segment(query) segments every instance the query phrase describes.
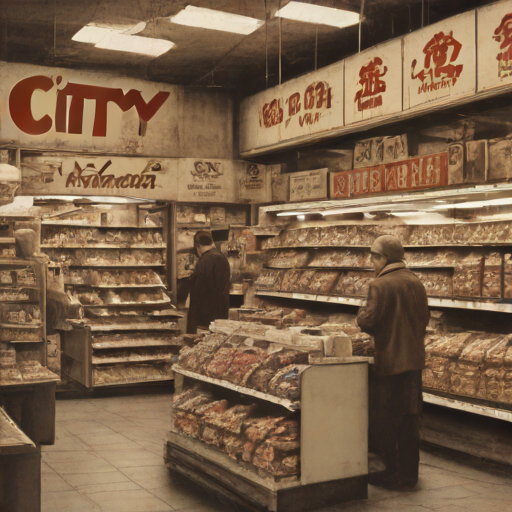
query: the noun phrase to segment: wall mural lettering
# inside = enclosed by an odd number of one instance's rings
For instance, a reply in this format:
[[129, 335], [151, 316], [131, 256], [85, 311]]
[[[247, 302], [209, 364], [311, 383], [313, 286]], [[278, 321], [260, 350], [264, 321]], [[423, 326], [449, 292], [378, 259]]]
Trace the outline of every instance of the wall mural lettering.
[[224, 171], [221, 162], [201, 161], [195, 161], [193, 169], [189, 172], [193, 178], [193, 183], [188, 183], [187, 188], [194, 191], [193, 195], [199, 197], [215, 197], [218, 191], [222, 190], [222, 185], [218, 183], [219, 178], [224, 175]]
[[[115, 103], [124, 113], [135, 106], [141, 122], [149, 122], [167, 99], [171, 93], [160, 91], [148, 102], [143, 99], [140, 91], [132, 89], [125, 93], [119, 88], [114, 88], [80, 84], [68, 82], [65, 87], [57, 91], [57, 97], [55, 115], [55, 131], [61, 133], [82, 134], [85, 100], [95, 100], [95, 112], [92, 136], [105, 137], [107, 133], [107, 107], [109, 103]], [[9, 98], [9, 109], [12, 120], [21, 131], [30, 135], [41, 135], [50, 131], [53, 125], [52, 119], [47, 113], [41, 119], [35, 119], [31, 107], [32, 94], [39, 89], [46, 93], [56, 85], [61, 85], [62, 77], [58, 76], [55, 82], [48, 76], [38, 75], [21, 80], [12, 88]], [[68, 98], [71, 98], [68, 113], [67, 108]]]

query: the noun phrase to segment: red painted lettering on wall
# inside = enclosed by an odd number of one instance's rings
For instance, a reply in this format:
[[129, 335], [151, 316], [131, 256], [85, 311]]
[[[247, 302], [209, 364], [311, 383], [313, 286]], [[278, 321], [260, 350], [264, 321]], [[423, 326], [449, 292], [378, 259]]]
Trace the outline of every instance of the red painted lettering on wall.
[[500, 48], [502, 51], [497, 55], [498, 65], [498, 76], [501, 78], [509, 76], [512, 76], [512, 13], [508, 13], [503, 18], [500, 24], [495, 30], [493, 38], [500, 43]]
[[[149, 122], [167, 99], [171, 93], [160, 91], [147, 103], [142, 97], [141, 92], [133, 89], [125, 94], [122, 89], [79, 84], [68, 82], [64, 88], [57, 91], [57, 97], [55, 117], [55, 130], [61, 133], [82, 134], [83, 127], [84, 105], [85, 100], [95, 100], [95, 113], [92, 136], [105, 137], [107, 133], [107, 111], [108, 103], [115, 103], [124, 113], [134, 107], [142, 122]], [[9, 107], [11, 118], [19, 129], [30, 135], [41, 135], [48, 132], [53, 126], [51, 117], [47, 114], [38, 120], [34, 119], [31, 107], [32, 94], [37, 90], [47, 92], [54, 87], [54, 82], [50, 77], [36, 76], [19, 81], [13, 88], [9, 97]], [[69, 115], [67, 111], [67, 97], [71, 97]], [[57, 77], [56, 83], [60, 85], [61, 77]]]
[[423, 69], [415, 75], [415, 68], [418, 61], [413, 59], [411, 73], [412, 79], [417, 79], [421, 80], [422, 84], [418, 89], [418, 94], [453, 86], [462, 73], [463, 68], [463, 64], [453, 64], [458, 58], [463, 45], [453, 37], [453, 32], [446, 34], [441, 31], [435, 35], [425, 46], [423, 50], [425, 56]]
[[363, 111], [382, 106], [382, 93], [386, 91], [386, 82], [380, 79], [387, 73], [387, 69], [386, 65], [381, 72], [381, 67], [383, 63], [382, 58], [376, 57], [366, 66], [362, 66], [359, 73], [361, 88], [356, 94], [354, 102], [357, 102], [358, 111]]

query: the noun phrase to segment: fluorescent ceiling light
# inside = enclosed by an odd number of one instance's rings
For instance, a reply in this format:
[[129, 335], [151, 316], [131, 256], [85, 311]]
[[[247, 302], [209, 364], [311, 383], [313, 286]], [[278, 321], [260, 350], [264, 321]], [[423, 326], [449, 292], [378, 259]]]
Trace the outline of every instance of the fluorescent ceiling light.
[[112, 29], [94, 26], [85, 26], [77, 32], [72, 38], [72, 40], [79, 42], [95, 44], [100, 42], [104, 38], [108, 35], [114, 32]]
[[512, 205], [512, 198], [498, 198], [496, 199], [487, 200], [481, 201], [474, 201], [459, 203], [434, 206], [433, 209], [437, 210], [452, 209], [470, 209], [484, 207], [497, 206], [508, 205]]
[[275, 16], [309, 23], [333, 26], [339, 28], [350, 26], [359, 23], [360, 17], [358, 13], [344, 10], [321, 6], [305, 3], [292, 1], [278, 11]]
[[246, 35], [250, 34], [264, 24], [265, 21], [249, 17], [210, 9], [196, 7], [189, 5], [175, 16], [170, 17], [169, 20], [173, 23], [200, 28], [230, 32]]
[[72, 40], [85, 43], [94, 44], [97, 48], [141, 54], [156, 57], [168, 51], [176, 45], [170, 41], [147, 37], [135, 36], [132, 34], [142, 31], [146, 25], [145, 21], [132, 26], [118, 26], [114, 27], [90, 25], [85, 26], [76, 33], [72, 38]]
[[153, 38], [120, 34], [112, 32], [105, 36], [102, 40], [95, 44], [97, 48], [141, 54], [156, 57], [166, 52], [175, 46], [171, 41]]

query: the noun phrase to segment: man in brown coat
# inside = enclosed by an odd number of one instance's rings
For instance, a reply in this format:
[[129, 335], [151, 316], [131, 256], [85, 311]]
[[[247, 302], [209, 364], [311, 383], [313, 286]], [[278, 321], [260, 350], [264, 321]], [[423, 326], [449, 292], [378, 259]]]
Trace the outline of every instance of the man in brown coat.
[[358, 324], [362, 330], [375, 337], [375, 363], [370, 371], [369, 388], [370, 423], [369, 428], [369, 448], [381, 457], [386, 467], [384, 472], [370, 475], [370, 483], [391, 487], [412, 487], [417, 484], [419, 464], [419, 428], [422, 402], [421, 385], [422, 370], [425, 366], [424, 336], [430, 316], [425, 288], [418, 277], [404, 265], [404, 250], [399, 240], [394, 236], [387, 235], [377, 238], [371, 248], [371, 256], [377, 278], [370, 284], [367, 305], [359, 310], [357, 317]]
[[207, 329], [210, 323], [216, 319], [227, 319], [229, 311], [230, 267], [227, 258], [219, 251], [215, 247], [211, 234], [206, 231], [198, 231], [194, 237], [195, 247], [199, 257], [194, 271], [191, 278], [190, 305], [187, 320], [187, 333], [196, 334], [198, 326]]

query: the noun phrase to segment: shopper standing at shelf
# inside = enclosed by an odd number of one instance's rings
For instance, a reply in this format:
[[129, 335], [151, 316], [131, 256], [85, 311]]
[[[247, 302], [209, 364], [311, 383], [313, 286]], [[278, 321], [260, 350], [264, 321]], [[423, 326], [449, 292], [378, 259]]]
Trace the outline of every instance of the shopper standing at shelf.
[[425, 366], [424, 336], [430, 316], [426, 291], [420, 280], [404, 263], [404, 250], [400, 241], [395, 236], [385, 235], [376, 239], [371, 248], [371, 257], [377, 277], [370, 283], [367, 304], [359, 310], [357, 317], [358, 324], [362, 330], [375, 337], [375, 363], [370, 370], [369, 383], [369, 449], [380, 456], [386, 467], [384, 472], [370, 474], [369, 483], [390, 487], [412, 487], [417, 484], [419, 465], [419, 434], [422, 400], [422, 371]]
[[211, 234], [206, 231], [198, 231], [194, 237], [194, 244], [199, 258], [191, 278], [190, 304], [187, 321], [187, 333], [195, 335], [198, 327], [207, 329], [210, 323], [216, 319], [227, 319], [229, 311], [230, 267], [227, 259], [215, 246]]

